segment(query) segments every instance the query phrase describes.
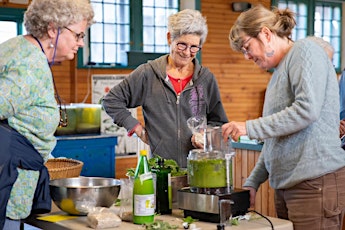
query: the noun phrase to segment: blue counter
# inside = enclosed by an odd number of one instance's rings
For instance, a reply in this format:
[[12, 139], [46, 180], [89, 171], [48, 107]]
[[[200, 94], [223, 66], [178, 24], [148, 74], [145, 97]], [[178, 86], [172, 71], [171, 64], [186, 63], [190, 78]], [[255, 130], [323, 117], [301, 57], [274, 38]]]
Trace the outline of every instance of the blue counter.
[[263, 143], [255, 144], [251, 144], [235, 142], [232, 142], [232, 147], [236, 149], [244, 149], [248, 150], [259, 151], [261, 152], [263, 145]]
[[75, 135], [57, 136], [57, 144], [55, 148], [51, 154], [55, 157], [63, 157], [70, 158], [82, 161], [84, 164], [81, 172], [81, 176], [107, 177], [111, 178], [115, 178], [115, 146], [117, 143], [117, 136], [104, 134], [87, 134], [83, 135]]

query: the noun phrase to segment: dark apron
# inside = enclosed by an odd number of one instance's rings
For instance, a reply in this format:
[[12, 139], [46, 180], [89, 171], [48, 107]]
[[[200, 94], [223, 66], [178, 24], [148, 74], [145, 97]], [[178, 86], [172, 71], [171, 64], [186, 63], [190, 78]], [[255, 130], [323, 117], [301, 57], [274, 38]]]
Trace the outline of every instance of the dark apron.
[[51, 208], [51, 199], [49, 189], [49, 176], [47, 168], [44, 165], [44, 161], [42, 157], [30, 142], [22, 135], [8, 125], [7, 120], [0, 120], [0, 229], [3, 229], [6, 216], [6, 208], [12, 188], [18, 176], [17, 168], [29, 170], [39, 171], [40, 174], [34, 196], [33, 204], [31, 213], [40, 214], [50, 212]]

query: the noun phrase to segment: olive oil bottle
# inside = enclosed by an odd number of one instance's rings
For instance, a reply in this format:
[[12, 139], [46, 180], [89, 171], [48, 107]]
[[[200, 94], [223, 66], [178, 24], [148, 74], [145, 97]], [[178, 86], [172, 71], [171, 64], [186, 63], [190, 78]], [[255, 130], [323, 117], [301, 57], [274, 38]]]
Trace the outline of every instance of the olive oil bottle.
[[140, 157], [136, 168], [134, 180], [133, 191], [133, 224], [138, 224], [153, 223], [154, 219], [155, 204], [154, 185], [152, 174], [149, 167], [147, 157], [147, 150], [140, 150]]

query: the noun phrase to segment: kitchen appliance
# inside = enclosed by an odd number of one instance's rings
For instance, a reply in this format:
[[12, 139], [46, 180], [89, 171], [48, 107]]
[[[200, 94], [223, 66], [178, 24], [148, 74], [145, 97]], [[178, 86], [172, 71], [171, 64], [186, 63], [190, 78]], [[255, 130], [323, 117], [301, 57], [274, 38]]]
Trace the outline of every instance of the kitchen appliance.
[[231, 189], [229, 193], [226, 189], [219, 193], [209, 194], [197, 192], [192, 192], [189, 187], [187, 187], [178, 190], [178, 208], [184, 210], [184, 217], [190, 216], [195, 219], [208, 222], [219, 223], [220, 221], [219, 201], [224, 199], [231, 200], [231, 212], [232, 216], [243, 215], [247, 213], [250, 206], [249, 195], [249, 190], [237, 189]]
[[243, 215], [247, 213], [250, 206], [249, 190], [238, 189], [232, 187], [232, 159], [235, 154], [234, 150], [231, 146], [231, 142], [225, 143], [222, 138], [220, 127], [204, 128], [204, 149], [194, 149], [190, 151], [187, 160], [188, 182], [189, 186], [178, 190], [178, 208], [184, 210], [184, 217], [190, 216], [195, 219], [216, 223], [220, 223], [220, 217], [219, 202], [225, 199], [230, 201], [231, 205], [231, 216]]

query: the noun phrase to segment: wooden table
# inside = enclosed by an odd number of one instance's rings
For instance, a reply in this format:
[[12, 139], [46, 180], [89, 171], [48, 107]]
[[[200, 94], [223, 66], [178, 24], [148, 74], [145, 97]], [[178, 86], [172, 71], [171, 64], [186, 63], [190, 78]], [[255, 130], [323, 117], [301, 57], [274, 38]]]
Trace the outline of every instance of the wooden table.
[[[92, 230], [87, 224], [87, 219], [86, 215], [81, 217], [77, 217], [73, 219], [61, 221], [53, 223], [45, 221], [39, 221], [32, 218], [26, 222], [29, 224], [39, 228], [53, 230], [73, 229], [84, 230]], [[258, 218], [249, 221], [245, 220], [241, 220], [239, 226], [228, 226], [224, 229], [231, 230], [271, 230], [271, 225], [267, 220], [263, 218]], [[182, 214], [183, 214], [181, 210], [175, 209], [172, 215], [166, 215], [156, 216], [154, 220], [162, 220], [181, 227], [177, 228], [183, 230], [182, 223]], [[267, 217], [271, 220], [275, 230], [293, 230], [292, 222], [285, 220], [271, 217]], [[146, 229], [142, 226], [133, 224], [129, 222], [125, 222], [123, 221], [119, 227], [113, 228], [107, 228], [110, 230], [141, 230]], [[217, 223], [212, 223], [197, 221], [195, 223], [197, 228], [199, 228], [202, 230], [217, 230]], [[55, 212], [43, 216], [62, 215], [66, 216], [65, 212], [59, 211]]]

